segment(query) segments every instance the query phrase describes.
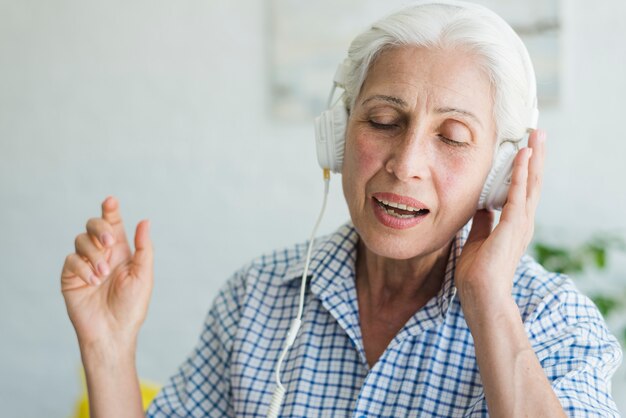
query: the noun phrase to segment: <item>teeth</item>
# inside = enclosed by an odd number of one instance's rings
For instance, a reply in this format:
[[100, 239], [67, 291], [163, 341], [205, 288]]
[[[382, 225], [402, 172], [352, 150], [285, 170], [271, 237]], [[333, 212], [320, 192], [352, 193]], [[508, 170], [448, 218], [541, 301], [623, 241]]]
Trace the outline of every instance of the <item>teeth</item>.
[[[412, 211], [417, 212], [421, 210], [421, 209], [409, 206], [399, 203], [391, 202], [383, 200], [377, 200], [387, 206], [397, 208], [399, 209]], [[406, 215], [410, 217], [412, 216], [410, 215]]]
[[417, 215], [399, 214], [397, 213], [391, 209], [385, 208], [384, 209], [386, 212], [387, 213], [395, 217], [403, 219], [409, 218], [413, 218]]

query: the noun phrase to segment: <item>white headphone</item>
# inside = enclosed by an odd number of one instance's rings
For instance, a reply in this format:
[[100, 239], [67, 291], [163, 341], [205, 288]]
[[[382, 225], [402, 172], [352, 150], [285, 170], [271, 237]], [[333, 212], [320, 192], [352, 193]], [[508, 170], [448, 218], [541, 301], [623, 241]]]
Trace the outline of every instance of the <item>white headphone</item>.
[[[349, 115], [343, 100], [339, 100], [335, 105], [331, 106], [332, 98], [337, 87], [344, 89], [347, 72], [351, 64], [348, 57], [339, 66], [335, 74], [329, 100], [328, 109], [315, 119], [315, 133], [318, 162], [321, 167], [336, 173], [341, 173], [344, 153], [346, 129]], [[496, 150], [491, 169], [487, 177], [477, 205], [477, 209], [501, 209], [506, 200], [511, 181], [513, 164], [516, 155], [520, 148], [527, 145], [528, 138], [525, 134], [523, 138], [502, 141]], [[531, 106], [527, 108], [526, 132], [528, 133], [537, 128], [538, 116], [535, 73], [527, 49], [519, 37], [517, 48], [522, 60], [529, 85], [527, 101]], [[454, 5], [465, 9], [480, 7], [474, 4], [450, 0], [420, 2], [421, 5], [434, 4]], [[503, 24], [508, 25], [499, 16]]]

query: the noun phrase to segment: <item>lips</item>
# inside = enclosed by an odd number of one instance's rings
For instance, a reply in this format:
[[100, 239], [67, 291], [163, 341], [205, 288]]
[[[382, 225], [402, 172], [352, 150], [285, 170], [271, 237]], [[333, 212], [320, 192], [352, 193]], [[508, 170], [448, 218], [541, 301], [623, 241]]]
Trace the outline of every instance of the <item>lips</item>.
[[372, 196], [372, 203], [375, 214], [379, 221], [386, 226], [396, 229], [403, 229], [411, 227], [422, 221], [430, 212], [427, 206], [423, 203], [407, 196], [403, 196], [390, 193], [377, 193]]
[[379, 200], [374, 198], [379, 205], [389, 214], [393, 216], [397, 216], [400, 218], [409, 218], [425, 214], [429, 210], [422, 208], [418, 208], [400, 203], [392, 202], [383, 200]]

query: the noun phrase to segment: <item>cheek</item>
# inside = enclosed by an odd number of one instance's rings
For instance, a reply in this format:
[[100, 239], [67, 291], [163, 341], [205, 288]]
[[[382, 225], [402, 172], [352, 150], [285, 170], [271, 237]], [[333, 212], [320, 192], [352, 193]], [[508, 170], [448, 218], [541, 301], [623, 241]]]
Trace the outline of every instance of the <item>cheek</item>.
[[477, 201], [483, 186], [487, 171], [484, 168], [485, 163], [478, 159], [465, 156], [455, 156], [441, 159], [437, 164], [441, 169], [436, 179], [441, 200], [448, 202], [454, 201], [457, 205], [460, 202], [468, 202], [468, 204], [474, 205], [473, 199]]
[[354, 149], [354, 164], [356, 167], [356, 171], [363, 173], [368, 173], [373, 171], [378, 164], [378, 162], [376, 158], [377, 154], [372, 146], [368, 146], [365, 142], [357, 144]]
[[342, 172], [342, 176], [350, 178], [358, 183], [365, 182], [377, 172], [381, 167], [381, 156], [383, 151], [376, 145], [375, 141], [368, 140], [367, 136], [363, 135], [347, 139], [344, 154], [344, 166]]
[[346, 200], [351, 217], [354, 222], [358, 223], [366, 202], [367, 188], [368, 182], [380, 171], [381, 161], [381, 150], [376, 147], [376, 141], [370, 141], [362, 135], [357, 134], [352, 136], [348, 135], [346, 139], [346, 147], [344, 151], [344, 162], [342, 172], [342, 184], [344, 197]]

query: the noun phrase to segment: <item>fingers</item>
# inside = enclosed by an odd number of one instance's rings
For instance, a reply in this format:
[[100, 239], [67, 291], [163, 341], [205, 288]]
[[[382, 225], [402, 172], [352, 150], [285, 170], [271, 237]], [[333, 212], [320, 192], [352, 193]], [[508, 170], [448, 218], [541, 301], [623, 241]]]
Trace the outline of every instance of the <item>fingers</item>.
[[119, 210], [119, 203], [115, 197], [109, 196], [103, 201], [102, 206], [102, 219], [109, 223], [112, 228], [112, 232], [115, 240], [119, 242], [126, 242], [126, 236], [122, 220], [121, 214]]
[[[75, 253], [67, 256], [63, 269], [62, 275], [64, 283], [71, 283], [70, 287], [79, 286], [78, 278], [87, 284], [97, 286], [105, 280], [117, 266], [132, 261], [134, 266], [140, 275], [148, 274], [151, 278], [153, 264], [152, 245], [149, 234], [149, 221], [143, 221], [138, 224], [135, 239], [136, 251], [132, 259], [125, 236], [123, 225], [119, 210], [119, 205], [115, 197], [108, 197], [102, 204], [102, 218], [95, 218], [89, 219], [86, 225], [86, 233], [79, 234], [75, 240]], [[122, 240], [123, 246], [116, 245]]]
[[73, 253], [66, 257], [62, 273], [62, 277], [69, 277], [76, 276], [89, 285], [97, 286], [101, 281], [95, 274], [90, 264], [77, 254]]
[[108, 248], [112, 246], [115, 242], [114, 233], [112, 225], [108, 222], [101, 218], [92, 218], [87, 221], [86, 227], [87, 233], [103, 248]]
[[153, 259], [153, 249], [150, 237], [150, 222], [147, 220], [142, 220], [137, 226], [135, 236], [135, 253], [133, 257], [133, 264], [137, 270], [138, 275], [148, 277], [152, 277]]
[[501, 220], [514, 227], [526, 246], [532, 238], [534, 227], [534, 219], [536, 210], [540, 197], [545, 149], [544, 145], [545, 139], [545, 131], [537, 130], [531, 133], [529, 139], [529, 146], [519, 151], [514, 163], [511, 187], [510, 188], [507, 203], [503, 209]]
[[511, 185], [507, 199], [507, 203], [510, 203], [509, 208], [511, 206], [517, 210], [523, 210], [526, 206], [528, 167], [528, 163], [532, 154], [532, 148], [522, 148], [518, 153], [514, 161]]
[[120, 238], [124, 239], [122, 222], [119, 213], [117, 199], [109, 197], [102, 203], [103, 214], [102, 218], [92, 218], [87, 221], [86, 232], [78, 235], [75, 240], [75, 254], [68, 256], [67, 261], [69, 270], [88, 284], [98, 286], [111, 272], [111, 267], [108, 262], [109, 250]]
[[545, 156], [545, 142], [546, 136], [545, 131], [538, 130], [532, 133], [529, 139], [529, 146], [533, 151], [528, 168], [527, 191], [527, 197], [529, 205], [529, 209], [533, 214], [538, 205], [540, 197], [543, 175], [543, 171]]
[[545, 156], [545, 132], [540, 130], [535, 130], [530, 134], [529, 141], [529, 146], [520, 150], [517, 155], [514, 163], [511, 187], [509, 191], [508, 200], [516, 210], [523, 211], [528, 216], [532, 218], [538, 204], [540, 196], [543, 173], [543, 168]]
[[87, 234], [84, 233], [77, 236], [75, 240], [75, 249], [77, 255], [87, 260], [92, 265], [95, 272], [99, 277], [104, 278], [110, 274], [110, 269], [106, 255], [106, 249], [98, 245], [96, 240]]

